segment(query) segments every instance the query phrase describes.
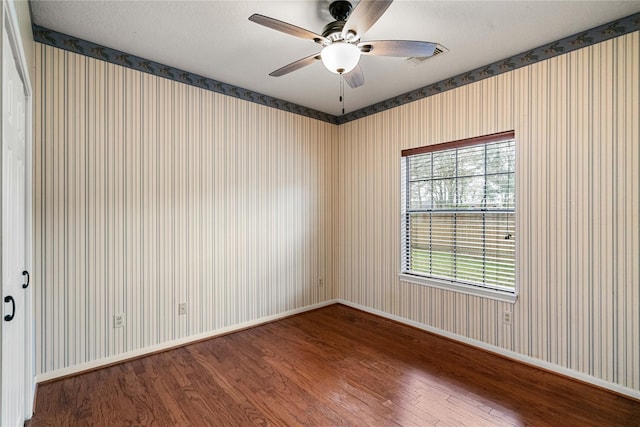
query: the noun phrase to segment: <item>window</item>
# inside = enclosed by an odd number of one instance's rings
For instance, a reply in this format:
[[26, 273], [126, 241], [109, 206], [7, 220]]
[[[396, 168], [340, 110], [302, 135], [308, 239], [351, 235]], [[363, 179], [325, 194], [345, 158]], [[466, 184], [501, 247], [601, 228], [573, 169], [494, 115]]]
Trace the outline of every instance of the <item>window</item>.
[[490, 296], [497, 293], [515, 294], [515, 147], [514, 131], [402, 151], [402, 278], [408, 280], [471, 293]]

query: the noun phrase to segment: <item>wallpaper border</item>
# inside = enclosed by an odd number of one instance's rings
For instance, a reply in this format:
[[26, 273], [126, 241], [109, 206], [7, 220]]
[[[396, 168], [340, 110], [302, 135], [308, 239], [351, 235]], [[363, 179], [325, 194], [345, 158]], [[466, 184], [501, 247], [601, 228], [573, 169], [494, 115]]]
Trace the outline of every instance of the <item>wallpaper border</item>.
[[340, 116], [336, 116], [219, 81], [163, 64], [143, 58], [39, 26], [32, 23], [34, 40], [41, 43], [175, 81], [274, 108], [330, 123], [339, 125], [472, 83], [561, 55], [585, 47], [636, 31], [640, 30], [640, 12], [521, 53], [400, 95]]
[[337, 124], [337, 117], [326, 113], [266, 95], [209, 78], [177, 68], [160, 63], [72, 36], [32, 24], [34, 41], [100, 60], [196, 87], [274, 108], [330, 123]]
[[539, 62], [617, 37], [640, 30], [640, 12], [608, 23], [564, 38], [498, 61], [406, 93], [338, 117], [337, 122], [341, 124], [358, 119], [392, 108], [437, 94], [504, 73]]

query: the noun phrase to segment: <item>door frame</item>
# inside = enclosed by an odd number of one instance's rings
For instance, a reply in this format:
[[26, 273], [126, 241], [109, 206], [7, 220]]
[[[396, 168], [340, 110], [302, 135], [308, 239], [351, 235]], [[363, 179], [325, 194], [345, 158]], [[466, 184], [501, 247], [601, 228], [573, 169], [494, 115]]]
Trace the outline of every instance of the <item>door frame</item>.
[[[32, 102], [33, 94], [32, 86], [24, 49], [20, 35], [18, 20], [14, 2], [10, 0], [3, 2], [0, 28], [3, 38], [6, 32], [25, 91], [25, 137], [26, 151], [25, 156], [26, 184], [26, 216], [25, 220], [26, 228], [26, 257], [25, 268], [33, 274], [33, 135], [33, 106]], [[25, 339], [25, 371], [24, 375], [25, 397], [22, 412], [25, 420], [32, 417], [36, 385], [35, 381], [34, 352], [34, 330], [33, 287], [36, 281], [31, 273], [31, 284], [25, 291], [25, 327], [27, 335]], [[0, 326], [0, 362], [2, 353], [2, 334], [3, 326]], [[0, 240], [0, 252], [6, 249], [6, 242]], [[0, 87], [0, 100], [3, 99], [4, 82]], [[0, 117], [4, 117], [3, 106], [0, 101]], [[2, 135], [3, 127], [3, 119], [0, 119], [0, 135]], [[3, 75], [3, 61], [0, 60], [0, 75]], [[2, 175], [2, 164], [0, 160], [0, 178]], [[4, 192], [4, 184], [0, 179], [0, 183]], [[0, 396], [0, 410], [2, 409], [1, 394]], [[2, 372], [0, 368], [0, 387]], [[0, 262], [0, 278], [2, 267]]]

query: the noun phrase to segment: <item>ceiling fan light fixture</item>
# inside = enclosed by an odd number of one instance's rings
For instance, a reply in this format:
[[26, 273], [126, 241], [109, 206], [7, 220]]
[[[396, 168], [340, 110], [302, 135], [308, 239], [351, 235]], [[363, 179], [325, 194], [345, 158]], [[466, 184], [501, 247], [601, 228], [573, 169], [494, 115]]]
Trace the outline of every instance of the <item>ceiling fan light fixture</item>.
[[321, 52], [321, 59], [325, 67], [331, 72], [337, 74], [344, 74], [353, 70], [358, 64], [360, 57], [360, 51], [357, 46], [346, 42], [335, 42], [323, 48]]

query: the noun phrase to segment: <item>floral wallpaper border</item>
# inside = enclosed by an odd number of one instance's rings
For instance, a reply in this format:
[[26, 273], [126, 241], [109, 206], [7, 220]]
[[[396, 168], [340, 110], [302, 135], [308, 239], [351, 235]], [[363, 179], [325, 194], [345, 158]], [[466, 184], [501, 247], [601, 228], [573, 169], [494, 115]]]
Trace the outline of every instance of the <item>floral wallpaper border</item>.
[[36, 25], [32, 24], [34, 41], [111, 63], [197, 87], [237, 98], [335, 124], [337, 124], [337, 117], [329, 114], [246, 89], [222, 82], [183, 70], [94, 43]]
[[629, 33], [640, 30], [640, 12], [629, 16], [562, 39], [475, 69], [409, 92], [355, 111], [337, 117], [338, 124], [342, 124], [433, 95], [523, 67], [541, 61]]
[[629, 33], [640, 30], [640, 12], [629, 16], [562, 39], [475, 69], [340, 116], [336, 116], [215, 80], [103, 46], [33, 24], [34, 40], [38, 42], [151, 74], [263, 105], [339, 125], [436, 94], [503, 73]]

